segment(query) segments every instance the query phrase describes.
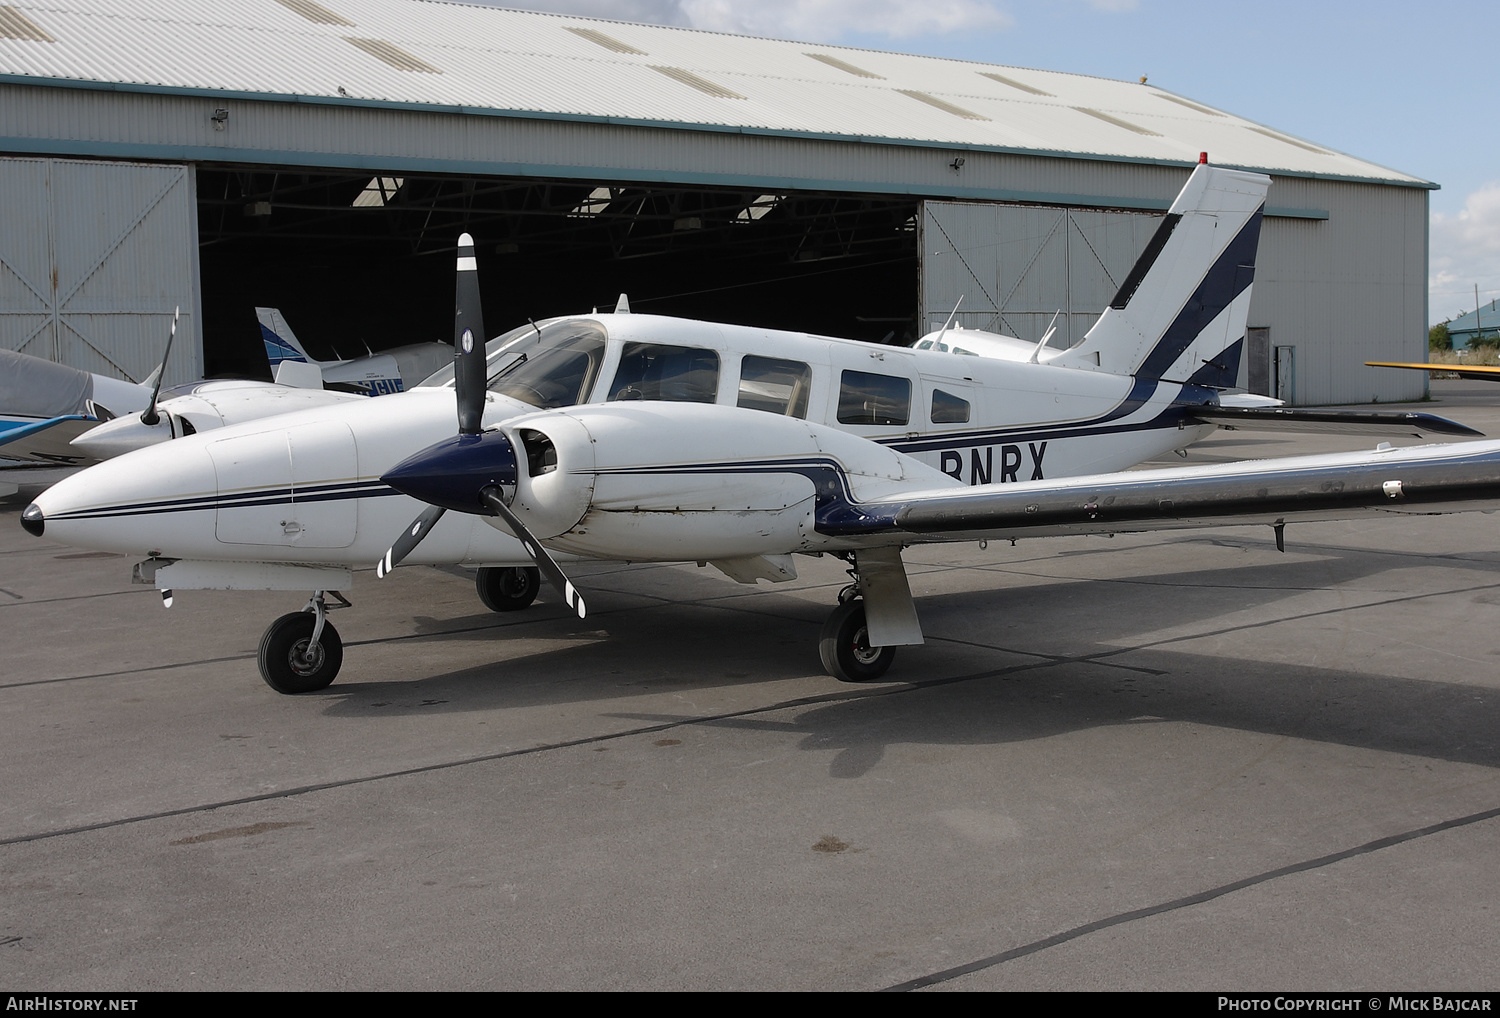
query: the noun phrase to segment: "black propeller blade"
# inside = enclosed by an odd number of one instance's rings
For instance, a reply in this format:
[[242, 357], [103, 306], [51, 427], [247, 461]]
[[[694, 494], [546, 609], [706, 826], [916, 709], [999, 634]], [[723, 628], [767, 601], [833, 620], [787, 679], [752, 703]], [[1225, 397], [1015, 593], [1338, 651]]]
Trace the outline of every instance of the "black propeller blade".
[[175, 334], [180, 313], [180, 305], [174, 308], [174, 314], [170, 329], [168, 342], [160, 365], [157, 370], [155, 383], [148, 406], [141, 414], [140, 418], [141, 422], [149, 426], [155, 426], [160, 420], [156, 404], [160, 392], [171, 347]]
[[[459, 239], [456, 267], [455, 316], [455, 388], [458, 410], [458, 425], [460, 435], [479, 435], [486, 394], [486, 358], [481, 305], [473, 238], [465, 232]], [[447, 510], [434, 504], [417, 517], [377, 564], [377, 577], [384, 578], [420, 543]]]
[[417, 546], [447, 510], [440, 506], [431, 506], [418, 517], [413, 522], [391, 547], [377, 565], [376, 569], [378, 578], [384, 578]]
[[563, 598], [566, 604], [577, 612], [579, 618], [584, 618], [586, 611], [584, 600], [549, 553], [504, 502], [499, 489], [493, 485], [480, 491], [480, 499], [502, 519], [520, 541], [527, 552], [533, 559], [541, 573]]
[[481, 429], [486, 392], [486, 360], [480, 296], [474, 245], [471, 235], [465, 233], [459, 238], [455, 302], [456, 308], [454, 341], [455, 349], [455, 390], [457, 399], [459, 431], [460, 435], [478, 435]]

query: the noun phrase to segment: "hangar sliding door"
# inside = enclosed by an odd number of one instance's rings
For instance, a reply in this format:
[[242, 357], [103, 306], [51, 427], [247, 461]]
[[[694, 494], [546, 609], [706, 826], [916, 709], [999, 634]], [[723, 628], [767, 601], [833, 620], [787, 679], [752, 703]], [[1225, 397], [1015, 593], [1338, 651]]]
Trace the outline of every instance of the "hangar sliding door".
[[170, 384], [202, 377], [202, 348], [197, 301], [198, 250], [194, 175], [187, 166], [37, 158], [0, 158], [0, 193], [6, 196], [5, 227], [0, 232], [0, 346], [109, 376], [136, 381], [144, 380], [160, 362], [175, 306], [182, 309], [165, 381]]
[[955, 322], [967, 328], [999, 332], [1035, 342], [1044, 334], [1053, 315], [1060, 310], [1052, 346], [1065, 347], [1078, 342], [1096, 321], [1157, 227], [1161, 214], [1071, 209], [1058, 207], [929, 201], [923, 203], [920, 217], [922, 326], [925, 332], [941, 328], [960, 297], [964, 298]]

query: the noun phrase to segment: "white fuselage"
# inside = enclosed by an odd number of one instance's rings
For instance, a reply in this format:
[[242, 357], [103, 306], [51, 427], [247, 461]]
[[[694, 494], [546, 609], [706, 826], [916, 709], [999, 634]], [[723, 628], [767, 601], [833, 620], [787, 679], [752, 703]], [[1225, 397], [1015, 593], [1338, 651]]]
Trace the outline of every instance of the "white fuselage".
[[[740, 492], [731, 479], [709, 473], [687, 482], [682, 464], [821, 456], [837, 463], [856, 499], [884, 497], [888, 487], [1002, 483], [1117, 470], [1181, 447], [1213, 430], [1173, 416], [1180, 384], [1138, 381], [1100, 371], [879, 346], [814, 336], [643, 315], [600, 315], [560, 321], [590, 323], [608, 338], [574, 407], [547, 411], [491, 392], [484, 415], [485, 428], [525, 429], [528, 414], [566, 450], [565, 431], [590, 451], [591, 463], [563, 462], [559, 474], [588, 475], [576, 516], [539, 529], [538, 537], [565, 554], [643, 561], [733, 558], [839, 546], [811, 531], [812, 482], [791, 470], [777, 483], [756, 482]], [[268, 418], [141, 449], [77, 474], [37, 497], [49, 536], [81, 547], [192, 561], [372, 565], [424, 506], [379, 481], [396, 462], [455, 433], [455, 404], [451, 384]], [[518, 541], [480, 516], [448, 513], [406, 561], [413, 563], [529, 565]], [[699, 398], [711, 393], [714, 407], [638, 402], [615, 376], [644, 346], [690, 349], [698, 358]]]

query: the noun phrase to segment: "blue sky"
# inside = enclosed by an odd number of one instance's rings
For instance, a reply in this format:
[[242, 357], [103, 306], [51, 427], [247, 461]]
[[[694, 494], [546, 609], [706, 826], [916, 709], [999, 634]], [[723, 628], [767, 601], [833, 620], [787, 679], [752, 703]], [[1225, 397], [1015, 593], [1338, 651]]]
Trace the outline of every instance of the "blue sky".
[[1494, 115], [1500, 106], [1500, 4], [1492, 2], [1393, 3], [1382, 0], [1258, 0], [1252, 3], [1210, 3], [1179, 0], [584, 0], [510, 0], [509, 6], [1045, 68], [1132, 80], [1144, 75], [1165, 89], [1441, 185], [1431, 196], [1430, 316], [1434, 322], [1472, 308], [1476, 283], [1483, 302], [1500, 296], [1500, 133]]

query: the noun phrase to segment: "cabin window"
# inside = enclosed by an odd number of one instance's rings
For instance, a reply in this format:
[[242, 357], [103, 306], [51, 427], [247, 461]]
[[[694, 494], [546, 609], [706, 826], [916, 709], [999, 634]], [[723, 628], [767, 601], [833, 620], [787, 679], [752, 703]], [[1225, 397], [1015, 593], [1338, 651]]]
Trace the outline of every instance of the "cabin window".
[[969, 401], [940, 389], [934, 389], [932, 393], [931, 412], [931, 422], [935, 424], [968, 423], [971, 415], [970, 405]]
[[641, 343], [625, 343], [619, 365], [610, 388], [609, 400], [654, 400], [711, 403], [716, 401], [720, 358], [714, 350]]
[[837, 418], [839, 423], [869, 425], [905, 425], [909, 419], [911, 384], [908, 378], [849, 370], [844, 370], [842, 375]]
[[748, 355], [742, 361], [737, 406], [805, 419], [811, 383], [811, 369], [806, 363]]

